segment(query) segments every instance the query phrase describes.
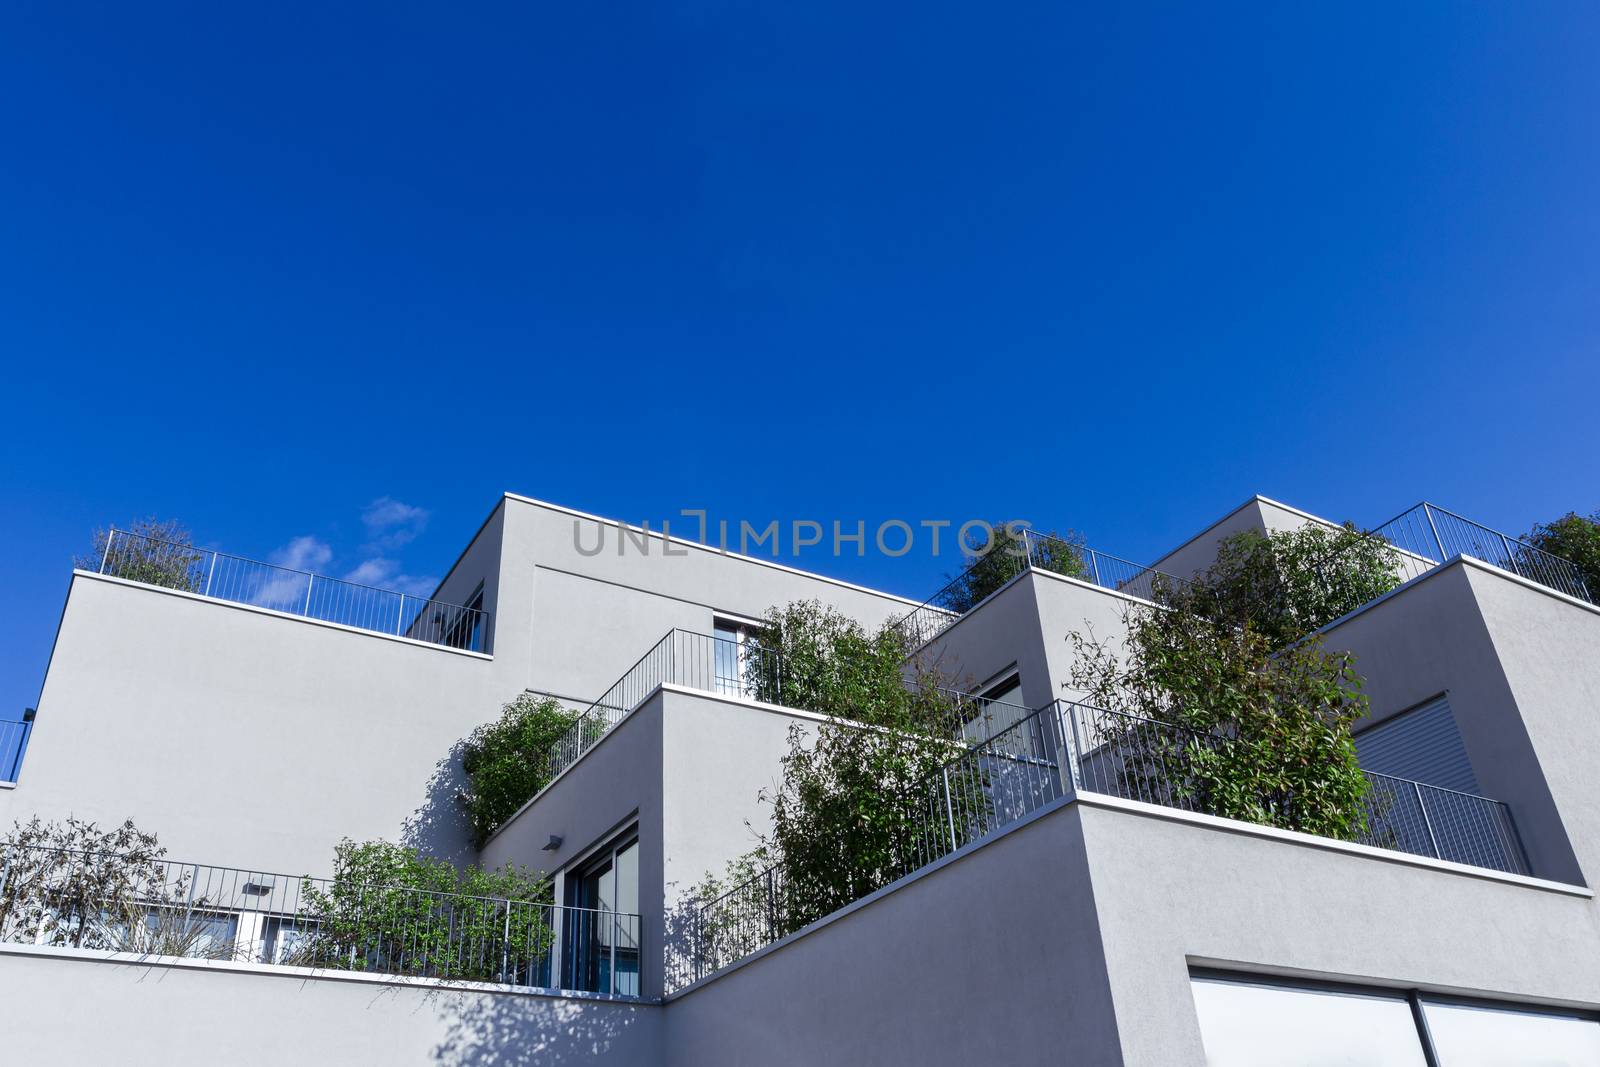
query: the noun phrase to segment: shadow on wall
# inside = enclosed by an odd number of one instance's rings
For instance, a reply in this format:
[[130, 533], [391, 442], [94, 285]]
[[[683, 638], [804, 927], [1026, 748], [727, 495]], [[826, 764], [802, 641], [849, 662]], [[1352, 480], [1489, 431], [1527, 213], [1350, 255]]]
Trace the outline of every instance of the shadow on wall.
[[[697, 979], [703, 966], [699, 960], [699, 913], [703, 898], [693, 891], [679, 894], [677, 901], [665, 907], [663, 919], [663, 964], [665, 988], [669, 991], [681, 989]], [[669, 894], [676, 888], [676, 882], [668, 885]]]
[[466, 740], [456, 742], [445, 757], [438, 762], [427, 784], [426, 797], [421, 807], [404, 821], [400, 842], [424, 854], [447, 860], [460, 867], [477, 861], [477, 852], [472, 843], [473, 835], [464, 807], [459, 798], [468, 783], [461, 761]]
[[433, 1060], [449, 1067], [514, 1067], [574, 1063], [608, 1063], [647, 1065], [659, 1062], [658, 1007], [571, 999], [498, 995], [442, 994], [441, 1015], [447, 1026], [445, 1035], [433, 1050]]

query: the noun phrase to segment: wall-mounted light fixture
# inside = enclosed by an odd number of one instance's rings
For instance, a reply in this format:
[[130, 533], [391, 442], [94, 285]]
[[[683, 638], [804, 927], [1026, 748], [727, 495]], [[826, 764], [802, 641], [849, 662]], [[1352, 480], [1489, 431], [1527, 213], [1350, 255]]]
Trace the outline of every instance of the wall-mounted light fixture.
[[551, 834], [546, 844], [542, 846], [541, 851], [554, 851], [559, 849], [563, 842], [563, 837], [559, 835]]

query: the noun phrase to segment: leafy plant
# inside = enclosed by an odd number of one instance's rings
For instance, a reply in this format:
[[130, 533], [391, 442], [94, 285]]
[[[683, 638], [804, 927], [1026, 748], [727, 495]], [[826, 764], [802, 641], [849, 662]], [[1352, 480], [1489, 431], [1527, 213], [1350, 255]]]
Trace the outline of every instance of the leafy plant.
[[902, 634], [890, 626], [871, 632], [856, 621], [814, 599], [772, 608], [764, 615], [757, 643], [761, 660], [777, 667], [755, 672], [751, 682], [754, 699], [851, 720], [874, 722], [882, 709], [895, 709], [907, 699], [904, 667], [909, 649]]
[[[1085, 742], [1085, 757], [1115, 760], [1123, 786], [1138, 798], [1153, 797], [1212, 814], [1345, 839], [1356, 837], [1365, 827], [1367, 779], [1358, 766], [1349, 728], [1368, 708], [1351, 655], [1328, 652], [1319, 637], [1304, 637], [1307, 630], [1349, 609], [1346, 600], [1386, 587], [1386, 557], [1340, 535], [1275, 534], [1270, 538], [1230, 538], [1216, 564], [1189, 585], [1165, 589], [1166, 605], [1130, 608], [1122, 652], [1079, 632], [1068, 635], [1075, 654], [1070, 687], [1084, 693], [1086, 702], [1107, 712]], [[1318, 583], [1331, 565], [1343, 576], [1330, 590]], [[1349, 557], [1329, 558], [1324, 549], [1342, 543]]]
[[1077, 578], [1087, 577], [1088, 573], [1083, 557], [1084, 543], [1081, 536], [1070, 530], [1064, 537], [1053, 531], [1042, 534], [1033, 532], [1017, 521], [992, 524], [993, 537], [987, 550], [968, 559], [940, 598], [939, 606], [960, 614], [964, 614], [1024, 570], [1032, 567]]
[[[959, 716], [938, 675], [918, 661], [907, 662], [905, 638], [890, 625], [873, 632], [817, 601], [800, 601], [767, 611], [759, 642], [763, 650], [775, 653], [781, 669], [758, 681], [758, 699], [828, 715], [813, 729], [796, 725], [790, 729], [781, 785], [761, 797], [772, 807], [772, 827], [755, 856], [782, 865], [784, 890], [777, 922], [786, 932], [878, 888], [904, 873], [926, 820], [919, 817], [925, 800], [917, 791], [959, 748]], [[738, 861], [748, 870], [757, 860], [747, 857]]]
[[1526, 538], [1533, 546], [1575, 564], [1580, 569], [1590, 597], [1600, 597], [1600, 509], [1585, 518], [1573, 511], [1551, 522], [1536, 525]]
[[[462, 798], [477, 846], [481, 848], [488, 837], [552, 779], [552, 751], [580, 717], [557, 700], [525, 694], [504, 705], [499, 719], [476, 730], [463, 746], [463, 768], [470, 783]], [[592, 744], [603, 725], [587, 719], [583, 747]]]
[[187, 879], [180, 874], [171, 878], [156, 836], [139, 830], [130, 820], [111, 830], [101, 830], [96, 824], [69, 817], [63, 822], [47, 822], [35, 817], [25, 824], [18, 822], [0, 843], [0, 867], [7, 871], [0, 892], [0, 940], [95, 949], [126, 950], [129, 943], [129, 927], [153, 908], [186, 902]]
[[1201, 579], [1188, 586], [1164, 584], [1161, 599], [1183, 610], [1235, 626], [1248, 625], [1274, 648], [1283, 647], [1400, 585], [1393, 547], [1347, 523], [1336, 531], [1315, 523], [1290, 531], [1273, 532], [1243, 531], [1222, 540], [1216, 560]]
[[96, 529], [91, 553], [74, 558], [74, 565], [80, 569], [105, 572], [131, 581], [193, 592], [201, 591], [203, 576], [198, 566], [204, 557], [203, 552], [195, 547], [189, 530], [175, 520], [158, 520], [152, 517], [133, 521], [126, 530]]
[[551, 885], [543, 876], [512, 864], [491, 872], [474, 866], [460, 869], [443, 860], [423, 856], [413, 849], [379, 840], [357, 844], [347, 838], [336, 847], [333, 878], [324, 882], [306, 879], [302, 889], [309, 940], [298, 949], [299, 958], [321, 967], [465, 980], [509, 981], [541, 966], [548, 958], [554, 936], [550, 924]]

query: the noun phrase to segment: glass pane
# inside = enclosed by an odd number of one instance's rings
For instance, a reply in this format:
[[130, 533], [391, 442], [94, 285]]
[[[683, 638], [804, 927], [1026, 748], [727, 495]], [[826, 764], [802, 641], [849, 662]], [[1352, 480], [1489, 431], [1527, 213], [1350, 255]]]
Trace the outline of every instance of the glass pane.
[[1192, 982], [1209, 1067], [1427, 1067], [1409, 1004], [1404, 999], [1196, 978]]
[[1592, 1067], [1600, 1062], [1600, 1022], [1584, 1018], [1474, 1006], [1452, 1005], [1424, 1002], [1424, 1013], [1441, 1067]]
[[715, 690], [722, 695], [742, 695], [742, 674], [740, 661], [741, 655], [738, 630], [718, 623], [714, 630], [714, 662]]

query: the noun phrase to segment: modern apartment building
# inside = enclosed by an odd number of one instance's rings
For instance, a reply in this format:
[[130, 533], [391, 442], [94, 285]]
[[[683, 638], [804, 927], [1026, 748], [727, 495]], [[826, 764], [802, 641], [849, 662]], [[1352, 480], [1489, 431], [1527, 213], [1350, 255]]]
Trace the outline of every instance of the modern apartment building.
[[[1059, 1063], [1140, 1067], [1335, 1064], [1573, 1067], [1600, 1064], [1600, 916], [1586, 874], [1599, 869], [1600, 597], [1567, 562], [1428, 504], [1376, 527], [1400, 584], [1321, 628], [1327, 648], [1353, 653], [1371, 705], [1355, 741], [1370, 788], [1364, 832], [1346, 841], [1219, 817], [1184, 801], [1180, 790], [1118, 769], [1128, 723], [1075, 699], [1072, 632], [1118, 641], [1130, 610], [1206, 568], [1229, 533], [1293, 529], [1327, 521], [1258, 496], [1146, 567], [1076, 544], [1074, 574], [1038, 564], [1064, 548], [1029, 532], [1024, 566], [976, 603], [909, 599], [507, 493], [427, 601], [179, 545], [165, 548], [113, 533], [98, 568], [74, 571], [37, 711], [0, 732], [0, 822], [73, 816], [112, 826], [130, 817], [166, 847], [164, 906], [201, 920], [224, 953], [74, 947], [16, 920], [18, 881], [0, 882], [0, 982], [7, 1058], [16, 1063], [873, 1064]], [[772, 668], [755, 632], [770, 607], [816, 599], [870, 628], [893, 623], [963, 687], [971, 716], [947, 765], [917, 795], [927, 830], [901, 878], [794, 931], [772, 920], [784, 871], [765, 870], [713, 901], [693, 889], [755, 843], [792, 729], [814, 733], [824, 716], [764, 700], [753, 675]], [[457, 863], [529, 865], [551, 875], [552, 901], [428, 899], [420, 908], [452, 953], [473, 952], [488, 980], [438, 976], [407, 946], [384, 946], [355, 967], [308, 963], [292, 950], [320, 921], [307, 907], [342, 838], [398, 840]], [[583, 716], [552, 752], [551, 781], [476, 849], [460, 803], [462, 740], [521, 693], [552, 696]], [[2, 856], [8, 879], [29, 860]]]

